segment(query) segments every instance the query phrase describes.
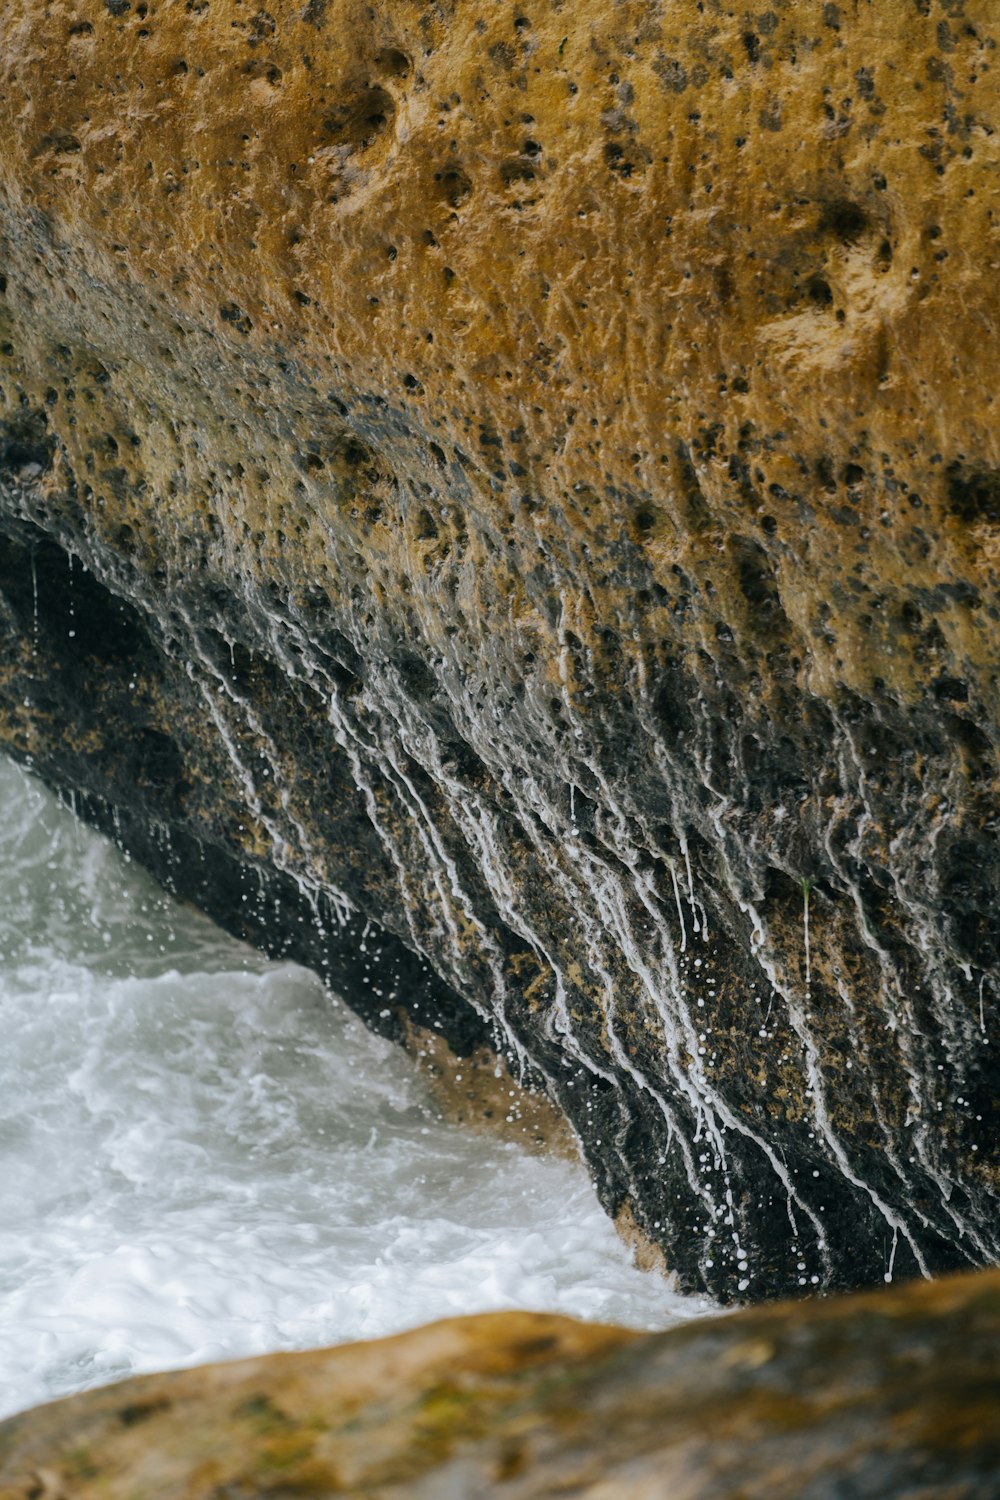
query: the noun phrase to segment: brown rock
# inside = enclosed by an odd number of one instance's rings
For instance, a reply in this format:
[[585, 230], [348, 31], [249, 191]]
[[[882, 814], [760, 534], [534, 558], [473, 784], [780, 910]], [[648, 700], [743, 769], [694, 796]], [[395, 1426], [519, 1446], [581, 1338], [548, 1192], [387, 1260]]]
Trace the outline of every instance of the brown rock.
[[752, 13], [707, 0], [514, 6], [231, 0], [11, 0], [0, 19], [0, 526], [0, 738], [183, 891], [259, 942], [317, 963], [383, 1031], [437, 1027], [460, 1055], [490, 1044], [563, 1108], [584, 1144], [603, 1198], [689, 1283], [739, 1298], [997, 1259], [998, 703], [1000, 448], [993, 393], [1000, 300], [997, 17], [990, 0], [780, 1]]
[[377, 1343], [264, 1358], [139, 1379], [56, 1403], [0, 1424], [0, 1500], [152, 1496], [165, 1500], [219, 1497], [365, 1496], [366, 1500], [575, 1496], [606, 1500], [825, 1500], [869, 1496], [884, 1500], [993, 1500], [1000, 1471], [1000, 1342], [1000, 1276], [994, 1273], [857, 1297], [769, 1308], [644, 1336], [543, 1315], [500, 1314], [441, 1323]]

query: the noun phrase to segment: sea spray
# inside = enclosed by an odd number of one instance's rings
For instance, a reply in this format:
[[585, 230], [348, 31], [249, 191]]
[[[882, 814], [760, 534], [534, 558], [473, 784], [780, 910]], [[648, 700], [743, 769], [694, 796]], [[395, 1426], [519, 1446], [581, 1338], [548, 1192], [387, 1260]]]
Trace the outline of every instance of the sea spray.
[[143, 1371], [386, 1334], [438, 1317], [502, 1307], [529, 1307], [653, 1328], [709, 1308], [707, 1301], [679, 1298], [662, 1279], [633, 1270], [580, 1165], [529, 1156], [518, 1147], [442, 1122], [414, 1066], [400, 1051], [372, 1035], [307, 970], [269, 962], [163, 894], [138, 867], [15, 767], [0, 763], [0, 996], [5, 1040], [0, 1068], [0, 1412]]

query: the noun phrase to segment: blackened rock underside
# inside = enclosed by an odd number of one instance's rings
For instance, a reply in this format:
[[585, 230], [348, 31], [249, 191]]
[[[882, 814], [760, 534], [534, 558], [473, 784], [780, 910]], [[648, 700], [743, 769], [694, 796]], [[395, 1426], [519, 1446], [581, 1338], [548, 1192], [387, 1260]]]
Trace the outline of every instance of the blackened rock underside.
[[1000, 434], [995, 408], [1000, 287], [1000, 17], [990, 0], [778, 1], [751, 11], [710, 0], [483, 3], [329, 0], [9, 0], [0, 24], [0, 741], [179, 890], [255, 941], [316, 964], [374, 1026], [417, 1047], [438, 1031], [458, 1056], [491, 1047], [570, 1118], [608, 1211], [684, 1284], [739, 1301], [998, 1260], [998, 737]]

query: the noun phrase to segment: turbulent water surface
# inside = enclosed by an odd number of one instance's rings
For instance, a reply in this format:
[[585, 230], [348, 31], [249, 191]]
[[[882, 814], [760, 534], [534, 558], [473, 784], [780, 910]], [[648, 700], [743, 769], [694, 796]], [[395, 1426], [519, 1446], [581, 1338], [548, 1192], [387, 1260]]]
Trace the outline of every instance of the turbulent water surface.
[[384, 1335], [432, 1318], [493, 1308], [527, 1307], [656, 1328], [707, 1305], [675, 1296], [660, 1279], [637, 1272], [600, 1209], [581, 1166], [529, 1157], [516, 1145], [482, 1138], [441, 1121], [409, 1059], [371, 1035], [305, 969], [267, 961], [165, 896], [137, 867], [14, 766], [0, 767], [0, 1413], [129, 1374], [254, 1353]]

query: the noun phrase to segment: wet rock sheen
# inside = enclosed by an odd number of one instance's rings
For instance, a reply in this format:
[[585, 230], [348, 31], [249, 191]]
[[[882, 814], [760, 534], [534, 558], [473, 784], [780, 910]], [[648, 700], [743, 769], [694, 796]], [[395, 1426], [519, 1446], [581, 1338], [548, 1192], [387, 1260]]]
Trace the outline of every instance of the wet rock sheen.
[[172, 883], [239, 932], [321, 967], [375, 1027], [417, 1046], [435, 1030], [461, 1055], [491, 1047], [570, 1117], [610, 1212], [687, 1285], [746, 1299], [994, 1261], [998, 1257], [997, 572], [1000, 561], [1000, 431], [994, 413], [999, 247], [997, 15], [987, 0], [789, 3], [737, 14], [715, 0], [529, 6], [222, 0], [10, 0], [0, 20], [0, 740]]

